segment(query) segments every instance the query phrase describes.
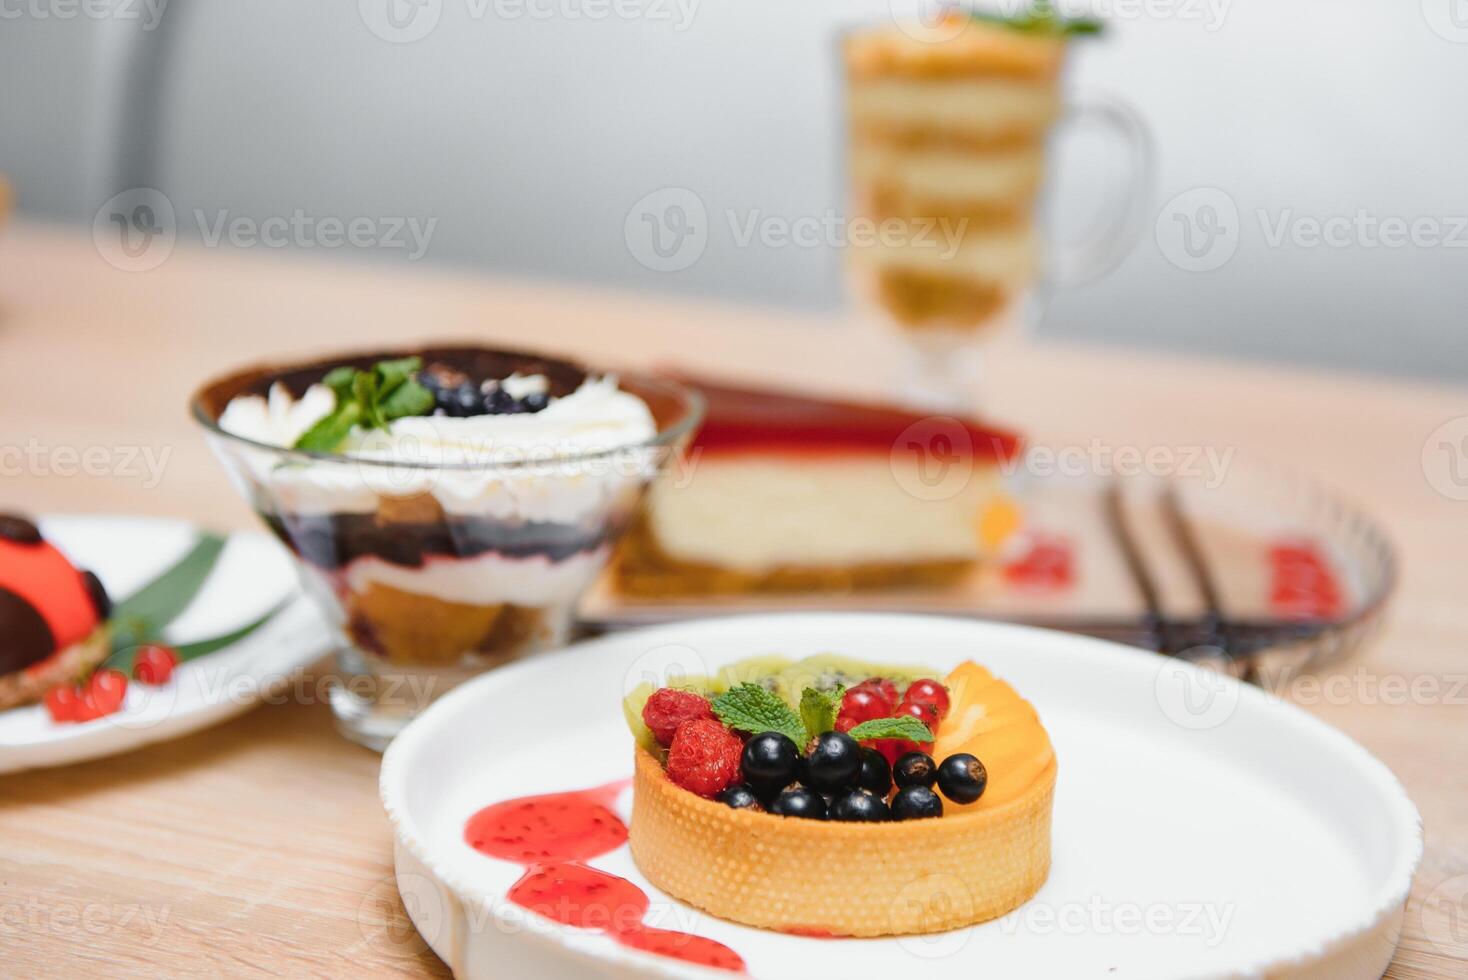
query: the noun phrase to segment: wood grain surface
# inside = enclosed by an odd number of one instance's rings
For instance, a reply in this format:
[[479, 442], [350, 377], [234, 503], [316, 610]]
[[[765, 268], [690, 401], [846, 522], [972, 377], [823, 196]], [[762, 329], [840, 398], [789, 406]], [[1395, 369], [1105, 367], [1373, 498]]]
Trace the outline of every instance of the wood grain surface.
[[[138, 513], [184, 517], [222, 527], [251, 527], [253, 521], [185, 415], [185, 400], [202, 378], [244, 362], [400, 341], [453, 338], [541, 347], [612, 365], [679, 365], [706, 373], [785, 381], [824, 391], [880, 395], [893, 380], [890, 358], [850, 322], [413, 268], [407, 263], [341, 265], [326, 256], [178, 248], [155, 270], [126, 273], [107, 264], [86, 234], [18, 224], [0, 232], [0, 504], [26, 512]], [[377, 757], [335, 735], [325, 703], [264, 706], [216, 729], [105, 761], [0, 778], [0, 974], [22, 977], [77, 975], [441, 975], [447, 971], [408, 927], [391, 880], [391, 840], [376, 794]], [[1400, 549], [1404, 574], [1384, 632], [1368, 651], [1335, 672], [1343, 681], [1286, 692], [1385, 760], [1400, 776], [1425, 817], [1428, 844], [1391, 977], [1459, 978], [1468, 975], [1468, 563], [1467, 446], [1468, 391], [1413, 383], [1072, 346], [1015, 344], [990, 358], [988, 403], [993, 414], [1052, 446], [1222, 447], [1252, 458], [1288, 461], [1341, 489], [1379, 518]], [[146, 451], [159, 464], [156, 474], [136, 462]]]

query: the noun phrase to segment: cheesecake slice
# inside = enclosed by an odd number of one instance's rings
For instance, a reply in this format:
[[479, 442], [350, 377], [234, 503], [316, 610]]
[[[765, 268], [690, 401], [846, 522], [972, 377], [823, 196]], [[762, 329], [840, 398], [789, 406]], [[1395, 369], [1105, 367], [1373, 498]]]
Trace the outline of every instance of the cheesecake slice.
[[950, 417], [923, 415], [889, 406], [818, 399], [688, 379], [707, 399], [706, 422], [684, 460], [651, 489], [644, 511], [617, 557], [615, 580], [621, 592], [632, 597], [663, 598], [754, 593], [837, 591], [943, 585], [968, 573], [1019, 526], [1018, 508], [1003, 488], [1002, 469], [1020, 450], [1015, 434]]

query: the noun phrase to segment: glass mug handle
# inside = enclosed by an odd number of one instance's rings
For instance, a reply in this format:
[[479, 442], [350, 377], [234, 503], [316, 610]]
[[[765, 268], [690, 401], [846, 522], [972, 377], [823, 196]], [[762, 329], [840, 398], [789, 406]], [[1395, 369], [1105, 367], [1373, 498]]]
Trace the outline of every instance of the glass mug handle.
[[1109, 133], [1125, 161], [1123, 181], [1107, 195], [1110, 202], [1083, 236], [1070, 242], [1047, 241], [1047, 262], [1036, 288], [1037, 313], [1042, 312], [1057, 289], [1089, 283], [1115, 268], [1127, 256], [1146, 226], [1155, 178], [1155, 146], [1145, 122], [1127, 101], [1108, 96], [1068, 107], [1059, 124], [1064, 125], [1089, 124]]

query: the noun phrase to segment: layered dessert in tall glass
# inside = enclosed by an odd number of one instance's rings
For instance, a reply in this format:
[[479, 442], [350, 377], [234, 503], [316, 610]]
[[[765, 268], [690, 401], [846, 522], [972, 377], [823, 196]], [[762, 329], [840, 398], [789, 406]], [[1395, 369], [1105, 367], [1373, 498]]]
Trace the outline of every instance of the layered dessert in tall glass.
[[342, 634], [341, 668], [354, 680], [333, 692], [333, 705], [348, 735], [380, 745], [425, 702], [467, 675], [565, 640], [576, 601], [601, 569], [650, 481], [698, 423], [699, 399], [672, 381], [595, 373], [570, 362], [521, 352], [465, 347], [438, 347], [329, 358], [293, 367], [248, 369], [208, 384], [195, 399], [194, 412], [243, 495], [298, 559], [303, 583]]
[[1069, 35], [1086, 30], [1083, 22], [1063, 21], [1038, 3], [1021, 15], [998, 19], [955, 9], [935, 23], [890, 23], [850, 32], [843, 39], [851, 189], [855, 212], [885, 232], [855, 251], [858, 277], [884, 313], [905, 332], [972, 335], [998, 322], [1036, 278], [1040, 252], [1033, 214], [1045, 169], [1045, 141], [1062, 108], [1060, 77]]

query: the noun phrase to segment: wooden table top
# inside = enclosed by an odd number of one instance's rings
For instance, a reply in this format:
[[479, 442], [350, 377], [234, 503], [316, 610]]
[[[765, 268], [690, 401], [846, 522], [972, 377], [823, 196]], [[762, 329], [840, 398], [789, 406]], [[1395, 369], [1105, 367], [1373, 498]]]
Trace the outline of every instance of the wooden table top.
[[[241, 362], [389, 342], [453, 338], [563, 350], [596, 362], [628, 365], [675, 364], [710, 374], [755, 375], [835, 392], [879, 393], [893, 381], [877, 346], [841, 320], [374, 264], [345, 265], [317, 256], [179, 248], [154, 271], [125, 273], [106, 264], [85, 234], [22, 224], [0, 232], [0, 447], [28, 446], [25, 464], [0, 457], [0, 505], [25, 512], [106, 512], [181, 516], [224, 528], [254, 523], [185, 415], [184, 402], [197, 381]], [[0, 941], [6, 974], [125, 973], [440, 975], [447, 972], [408, 926], [391, 883], [391, 838], [376, 797], [377, 756], [336, 736], [327, 706], [317, 703], [264, 706], [215, 729], [108, 760], [0, 778]], [[990, 373], [989, 405], [1044, 444], [1231, 447], [1254, 458], [1286, 460], [1342, 489], [1381, 521], [1400, 550], [1404, 574], [1385, 631], [1369, 650], [1341, 668], [1352, 682], [1304, 707], [1353, 736], [1396, 770], [1423, 814], [1428, 847], [1390, 977], [1450, 977], [1468, 975], [1468, 616], [1464, 612], [1468, 518], [1468, 459], [1440, 455], [1439, 442], [1461, 443], [1468, 427], [1438, 429], [1468, 414], [1468, 391], [1422, 384], [1071, 346], [1015, 346]], [[119, 461], [110, 476], [87, 475], [66, 452], [92, 447]], [[161, 479], [122, 463], [119, 446], [163, 461]]]

